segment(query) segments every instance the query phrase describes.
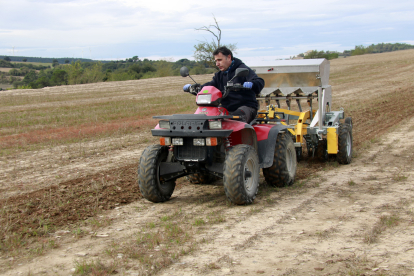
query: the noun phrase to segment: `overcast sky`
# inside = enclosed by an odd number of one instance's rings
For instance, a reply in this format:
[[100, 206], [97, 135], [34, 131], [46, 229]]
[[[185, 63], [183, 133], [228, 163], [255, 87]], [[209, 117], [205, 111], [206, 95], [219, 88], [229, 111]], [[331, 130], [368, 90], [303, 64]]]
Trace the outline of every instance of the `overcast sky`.
[[357, 45], [367, 45], [379, 43], [398, 42], [414, 44], [414, 0], [376, 1], [346, 0], [338, 1], [319, 0], [313, 1], [306, 0], [294, 1], [243, 0], [233, 1], [211, 0], [93, 0], [0, 0], [0, 55], [13, 55], [20, 56], [93, 58], [91, 59], [123, 59], [137, 55], [141, 58], [177, 60], [183, 58], [193, 59], [194, 45], [200, 41], [213, 39], [209, 33], [195, 30], [197, 28], [214, 23], [213, 13], [222, 29], [222, 43], [237, 43], [238, 50], [236, 55], [248, 64], [257, 61], [289, 57], [312, 49], [342, 51], [346, 49], [352, 49]]

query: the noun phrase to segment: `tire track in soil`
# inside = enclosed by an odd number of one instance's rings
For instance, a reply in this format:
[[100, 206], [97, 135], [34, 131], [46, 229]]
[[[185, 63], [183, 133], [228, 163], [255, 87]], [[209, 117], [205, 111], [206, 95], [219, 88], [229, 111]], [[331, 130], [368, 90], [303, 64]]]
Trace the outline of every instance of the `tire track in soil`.
[[[136, 172], [137, 164], [132, 164], [126, 166], [63, 182], [58, 185], [55, 185], [24, 194], [0, 200], [0, 209], [4, 209], [7, 214], [7, 221], [9, 226], [7, 230], [15, 233], [26, 232], [30, 229], [34, 232], [39, 230], [39, 225], [43, 224], [52, 227], [58, 227], [78, 222], [94, 216], [102, 210], [109, 210], [114, 208], [120, 204], [127, 204], [137, 200], [142, 197], [136, 183]], [[0, 221], [5, 222], [4, 216]]]
[[[137, 164], [132, 164], [119, 168], [108, 170], [92, 175], [71, 180], [26, 194], [0, 200], [0, 208], [5, 211], [0, 214], [0, 222], [3, 226], [6, 220], [8, 226], [16, 233], [27, 231], [27, 227], [33, 227], [33, 230], [39, 230], [39, 222], [44, 219], [49, 225], [57, 227], [72, 225], [89, 217], [94, 216], [102, 210], [112, 209], [121, 204], [127, 204], [135, 201], [142, 197], [139, 192], [136, 180], [136, 172]], [[365, 142], [384, 134], [404, 119], [413, 116], [413, 106], [414, 86], [410, 85], [389, 92], [381, 96], [381, 99], [370, 99], [363, 109], [352, 110], [344, 115], [353, 117], [354, 128], [354, 145], [357, 149]], [[298, 179], [304, 179], [310, 174], [321, 170], [327, 165], [318, 163], [311, 163], [298, 170]], [[347, 107], [344, 103], [345, 111], [347, 111]]]
[[[3, 225], [7, 220], [8, 229], [16, 233], [27, 233], [28, 228], [35, 232], [41, 232], [39, 225], [46, 224], [52, 227], [60, 227], [68, 224], [72, 224], [90, 217], [94, 216], [102, 210], [110, 210], [121, 204], [128, 204], [142, 197], [139, 191], [136, 176], [137, 163], [109, 170], [92, 175], [71, 180], [26, 194], [15, 196], [0, 200], [0, 208], [6, 211], [0, 215], [0, 221]], [[356, 110], [349, 113], [354, 122], [354, 144], [356, 148], [366, 141], [374, 138], [388, 131], [406, 117], [413, 116], [413, 109], [412, 100], [414, 93], [414, 85], [388, 93], [392, 100], [375, 99], [362, 110]], [[322, 170], [327, 164], [315, 162], [306, 165], [298, 170], [297, 179], [300, 180], [315, 172]], [[400, 95], [396, 98], [391, 97], [396, 93]], [[378, 110], [379, 104], [383, 110]]]
[[[404, 181], [390, 179], [397, 171], [412, 178], [413, 163], [406, 163], [413, 160], [414, 154], [406, 151], [414, 144], [402, 142], [401, 138], [414, 139], [414, 120], [410, 119], [409, 125], [400, 125], [397, 133], [388, 134], [388, 138], [350, 165], [325, 172], [318, 178], [308, 182], [306, 191], [297, 190], [295, 195], [284, 189], [271, 195], [275, 202], [267, 206], [260, 200], [255, 204], [264, 207], [254, 215], [245, 215], [250, 210], [240, 209], [235, 211], [231, 209], [222, 210], [229, 223], [210, 228], [204, 236], [209, 242], [205, 244], [195, 253], [182, 258], [175, 264], [163, 271], [160, 275], [251, 275], [255, 274], [278, 275], [411, 275], [414, 265], [413, 242], [408, 242], [414, 230], [412, 208], [414, 204], [414, 190], [410, 184], [414, 180]], [[393, 212], [398, 213], [400, 223], [398, 229], [389, 231], [385, 230], [378, 245], [363, 242], [370, 230], [382, 216], [386, 216]], [[391, 164], [396, 167], [384, 171]], [[356, 184], [350, 184], [349, 179], [354, 179]], [[402, 161], [401, 154], [406, 155]]]

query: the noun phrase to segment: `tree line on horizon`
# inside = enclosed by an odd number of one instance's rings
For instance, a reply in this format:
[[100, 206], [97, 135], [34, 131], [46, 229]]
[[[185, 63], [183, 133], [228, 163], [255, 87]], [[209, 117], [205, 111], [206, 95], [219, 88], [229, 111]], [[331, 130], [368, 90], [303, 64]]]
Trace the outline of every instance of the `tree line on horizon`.
[[99, 62], [81, 62], [80, 60], [69, 63], [59, 64], [57, 59], [52, 59], [52, 66], [35, 65], [28, 63], [12, 63], [6, 60], [0, 60], [0, 67], [7, 68], [13, 68], [7, 72], [0, 72], [0, 83], [12, 84], [13, 88], [28, 89], [36, 89], [51, 86], [69, 85], [113, 81], [119, 81], [132, 80], [180, 75], [179, 69], [183, 66], [187, 66], [190, 70], [190, 74], [194, 75], [211, 73], [215, 70], [208, 67], [206, 63], [182, 59], [175, 62], [160, 60], [140, 60], [137, 56], [120, 61], [113, 61], [105, 63]]
[[[70, 63], [79, 60], [82, 62], [93, 62], [95, 61], [91, 59], [79, 58], [71, 58], [67, 57], [61, 58], [51, 58], [39, 57], [19, 56], [14, 56], [0, 55], [0, 59], [3, 60], [14, 62], [26, 62], [47, 63], [53, 63], [54, 60], [57, 60], [59, 64]], [[100, 61], [104, 63], [110, 61]]]
[[[51, 86], [69, 85], [113, 81], [120, 81], [172, 76], [180, 76], [179, 69], [183, 66], [187, 66], [190, 70], [190, 74], [194, 75], [201, 74], [214, 73], [217, 69], [211, 59], [207, 59], [208, 51], [202, 47], [204, 54], [203, 58], [198, 57], [198, 61], [193, 61], [186, 59], [182, 59], [175, 62], [163, 60], [141, 60], [136, 56], [124, 60], [103, 62], [99, 61], [80, 61], [82, 60], [71, 61], [67, 59], [50, 59], [52, 65], [36, 65], [29, 63], [25, 63], [30, 59], [25, 57], [26, 62], [20, 63], [12, 63], [12, 59], [5, 56], [0, 61], [0, 68], [13, 68], [7, 72], [0, 72], [0, 83], [9, 84], [13, 85], [13, 88], [21, 88], [36, 89]], [[343, 56], [352, 56], [365, 54], [386, 52], [409, 49], [414, 49], [414, 45], [402, 43], [380, 43], [375, 45], [373, 44], [366, 47], [362, 45], [357, 46], [352, 50], [346, 50], [342, 53], [331, 51], [319, 51], [315, 50], [299, 55], [306, 59], [311, 58], [325, 58], [329, 60]], [[200, 46], [200, 44], [195, 46], [196, 52], [199, 50], [196, 46]]]
[[389, 52], [401, 50], [414, 49], [414, 45], [403, 43], [377, 43], [379, 44], [374, 44], [367, 46], [359, 45], [355, 46], [355, 49], [342, 51], [342, 53], [334, 51], [323, 51], [313, 50], [309, 52], [297, 55], [306, 59], [321, 58], [325, 58], [329, 60], [337, 58], [341, 56], [343, 57], [359, 55], [377, 53]]

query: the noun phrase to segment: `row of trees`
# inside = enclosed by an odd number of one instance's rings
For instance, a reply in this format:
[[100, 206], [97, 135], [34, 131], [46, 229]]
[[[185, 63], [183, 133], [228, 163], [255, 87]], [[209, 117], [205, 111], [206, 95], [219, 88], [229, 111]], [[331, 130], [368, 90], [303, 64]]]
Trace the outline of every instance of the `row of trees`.
[[176, 62], [172, 62], [163, 60], [154, 61], [146, 59], [140, 60], [137, 56], [123, 61], [115, 61], [106, 63], [98, 62], [85, 62], [77, 61], [70, 64], [57, 64], [52, 68], [47, 68], [39, 70], [25, 66], [21, 67], [16, 66], [8, 72], [0, 72], [0, 81], [4, 83], [10, 83], [16, 88], [30, 88], [34, 89], [49, 86], [55, 86], [73, 84], [79, 84], [92, 83], [106, 81], [118, 81], [142, 79], [147, 78], [171, 76], [180, 76], [179, 69], [183, 66], [187, 66], [190, 70], [190, 74], [204, 74], [213, 72], [215, 69], [209, 69], [204, 63], [182, 59]]
[[351, 55], [360, 55], [374, 53], [379, 53], [395, 51], [402, 50], [410, 49], [414, 49], [414, 45], [407, 44], [403, 43], [393, 43], [395, 44], [389, 43], [380, 43], [375, 45], [373, 44], [369, 46], [365, 47], [362, 45], [355, 46], [355, 49], [349, 51], [345, 51]]
[[70, 57], [63, 58], [52, 58], [36, 57], [16, 56], [10, 56], [0, 55], [0, 59], [9, 61], [14, 62], [27, 62], [48, 63], [53, 63], [53, 60], [56, 59], [60, 65], [61, 64], [70, 63], [79, 60], [83, 62], [93, 62], [93, 60], [91, 59], [77, 58], [68, 58]]
[[407, 44], [403, 43], [381, 43], [377, 44], [373, 44], [367, 47], [360, 45], [355, 46], [355, 49], [342, 51], [343, 53], [332, 51], [320, 51], [314, 50], [304, 54], [297, 55], [306, 58], [304, 59], [321, 58], [332, 59], [337, 58], [340, 56], [350, 56], [367, 54], [388, 52], [402, 50], [410, 49], [414, 49], [414, 45]]
[[338, 58], [339, 54], [340, 53], [329, 51], [320, 51], [314, 50], [304, 55], [305, 54], [300, 54], [306, 59], [323, 58], [330, 60], [333, 59]]
[[46, 65], [35, 65], [31, 63], [11, 63], [10, 61], [4, 60], [0, 60], [0, 67], [3, 68], [19, 68], [26, 67], [30, 69], [39, 70], [50, 68], [50, 66]]

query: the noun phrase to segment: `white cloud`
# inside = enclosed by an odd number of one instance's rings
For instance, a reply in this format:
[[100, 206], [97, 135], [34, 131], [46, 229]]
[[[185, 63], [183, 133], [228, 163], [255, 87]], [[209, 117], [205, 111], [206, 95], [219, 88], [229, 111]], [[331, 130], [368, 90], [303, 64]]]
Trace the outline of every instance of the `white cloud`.
[[[79, 0], [67, 1], [43, 0], [37, 1], [16, 0], [3, 2], [0, 11], [0, 48], [7, 49], [13, 45], [25, 50], [28, 55], [38, 53], [56, 53], [56, 55], [65, 56], [78, 49], [91, 47], [100, 56], [111, 56], [123, 46], [121, 56], [132, 56], [133, 50], [142, 55], [167, 56], [192, 56], [192, 46], [199, 41], [212, 39], [210, 34], [194, 29], [202, 26], [213, 24], [213, 14], [215, 15], [223, 32], [223, 43], [237, 43], [239, 54], [261, 54], [265, 56], [292, 55], [311, 49], [335, 50], [343, 48], [347, 45], [357, 45], [367, 40], [375, 42], [407, 40], [414, 27], [414, 2], [405, 0], [394, 2], [382, 0], [377, 1], [375, 6], [368, 2], [352, 0], [346, 2], [331, 0], [305, 1], [257, 0], [254, 4], [249, 0], [240, 0], [236, 3], [218, 0], [202, 1], [178, 0], [174, 1], [160, 0], [145, 1], [127, 0]], [[155, 48], [164, 48], [154, 52]]]

